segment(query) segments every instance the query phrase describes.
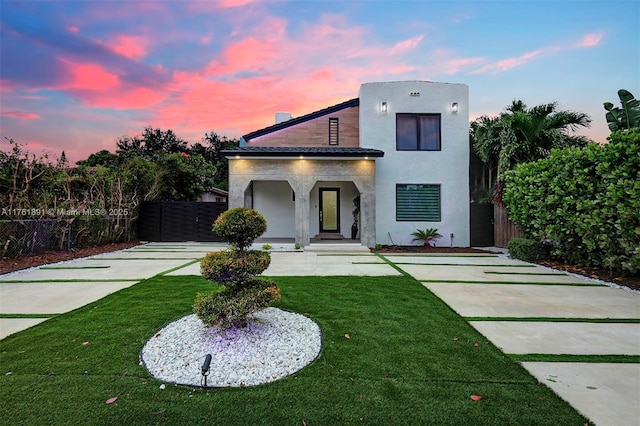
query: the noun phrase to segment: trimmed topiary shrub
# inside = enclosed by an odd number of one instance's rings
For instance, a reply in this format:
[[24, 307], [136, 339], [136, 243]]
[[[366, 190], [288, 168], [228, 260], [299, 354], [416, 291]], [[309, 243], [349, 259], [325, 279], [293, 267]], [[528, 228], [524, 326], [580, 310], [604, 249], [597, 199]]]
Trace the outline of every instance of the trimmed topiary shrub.
[[234, 208], [220, 215], [213, 227], [215, 233], [227, 239], [228, 243], [232, 246], [232, 250], [208, 253], [201, 262], [201, 274], [204, 278], [219, 283], [222, 287], [221, 291], [208, 294], [197, 294], [194, 306], [194, 312], [206, 326], [217, 326], [222, 328], [241, 327], [247, 324], [249, 315], [268, 306], [281, 297], [276, 282], [255, 278], [269, 266], [271, 258], [269, 251], [247, 250], [256, 238], [266, 231], [266, 220], [256, 210], [242, 208]]
[[221, 292], [208, 294], [198, 294], [195, 301], [194, 311], [207, 327], [216, 326], [226, 329], [233, 327], [242, 327], [246, 325], [248, 314], [266, 308], [274, 301], [280, 299], [280, 292], [275, 282], [255, 278], [245, 282], [245, 286], [237, 292], [227, 288]]
[[546, 243], [537, 240], [524, 238], [511, 238], [508, 243], [507, 247], [512, 258], [514, 258], [526, 261], [536, 261], [549, 259], [549, 249]]
[[202, 259], [200, 268], [201, 274], [206, 279], [220, 283], [228, 287], [235, 286], [250, 279], [266, 270], [270, 263], [271, 258], [269, 252], [254, 250], [241, 252], [239, 251], [222, 251], [209, 253]]
[[263, 216], [258, 212], [252, 209], [244, 208], [233, 208], [221, 214], [215, 221], [212, 229], [214, 233], [223, 238], [233, 247], [238, 250], [243, 251], [251, 245], [255, 239], [267, 231], [267, 223]]

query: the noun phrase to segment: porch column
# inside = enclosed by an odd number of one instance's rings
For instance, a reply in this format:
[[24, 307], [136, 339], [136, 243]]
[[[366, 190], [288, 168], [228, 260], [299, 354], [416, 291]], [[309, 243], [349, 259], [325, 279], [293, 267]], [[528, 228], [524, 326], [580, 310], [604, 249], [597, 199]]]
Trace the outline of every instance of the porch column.
[[228, 182], [229, 186], [228, 193], [228, 209], [241, 207], [245, 207], [245, 192], [251, 181], [251, 177], [246, 175], [241, 174], [241, 170], [238, 166], [238, 160], [230, 159], [229, 162], [229, 167]]
[[310, 206], [310, 189], [305, 184], [304, 180], [296, 180], [298, 181], [287, 180], [294, 191], [295, 195], [295, 243], [299, 244], [301, 248], [310, 244], [310, 227], [309, 222]]
[[376, 229], [376, 213], [375, 215], [376, 204], [375, 191], [360, 192], [360, 217], [361, 235], [360, 233], [361, 244], [367, 247], [375, 247], [376, 243], [376, 237], [375, 233]]
[[229, 209], [234, 208], [241, 207], [245, 207], [245, 194], [246, 190], [251, 183], [251, 179], [247, 177], [243, 176], [235, 176], [232, 178], [230, 174], [229, 179], [229, 184], [228, 205]]

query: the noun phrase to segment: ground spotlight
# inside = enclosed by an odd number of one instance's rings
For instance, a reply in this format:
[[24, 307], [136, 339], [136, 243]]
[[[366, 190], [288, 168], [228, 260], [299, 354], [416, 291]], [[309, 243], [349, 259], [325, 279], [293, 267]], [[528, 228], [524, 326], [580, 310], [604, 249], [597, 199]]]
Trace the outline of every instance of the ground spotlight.
[[211, 354], [207, 354], [205, 358], [202, 366], [201, 369], [202, 376], [201, 383], [203, 387], [207, 387], [207, 377], [209, 374], [210, 368], [210, 364], [212, 359], [212, 355]]

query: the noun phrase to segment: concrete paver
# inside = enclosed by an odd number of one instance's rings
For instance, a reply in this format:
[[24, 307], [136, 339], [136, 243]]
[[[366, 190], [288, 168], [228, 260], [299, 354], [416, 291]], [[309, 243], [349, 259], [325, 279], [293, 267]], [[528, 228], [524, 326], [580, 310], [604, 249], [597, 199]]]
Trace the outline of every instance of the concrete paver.
[[449, 255], [445, 256], [433, 255], [416, 256], [408, 255], [385, 255], [386, 258], [395, 263], [400, 263], [403, 268], [405, 263], [412, 263], [432, 265], [466, 265], [470, 266], [479, 265], [504, 266], [512, 268], [517, 267], [522, 267], [524, 268], [533, 267], [533, 265], [521, 261], [517, 261], [496, 255], [489, 255], [467, 256], [453, 256]]
[[640, 364], [579, 363], [549, 362], [525, 362], [521, 363], [533, 376], [553, 390], [597, 425], [636, 426], [640, 423]]
[[34, 326], [43, 322], [49, 318], [0, 318], [0, 340], [10, 335]]
[[481, 321], [473, 321], [469, 323], [491, 341], [505, 352], [512, 354], [560, 354], [599, 355], [611, 354], [616, 355], [640, 355], [640, 323], [589, 323], [567, 322]]
[[101, 298], [107, 295], [136, 284], [136, 281], [123, 281], [121, 282], [95, 282], [85, 283], [81, 282], [39, 283], [6, 283], [0, 284], [0, 291], [2, 296], [0, 300], [0, 313], [7, 314], [48, 314], [63, 313], [78, 308]]
[[99, 262], [82, 258], [66, 262], [62, 264], [50, 265], [36, 269], [26, 270], [18, 274], [9, 274], [0, 276], [0, 281], [11, 281], [17, 279], [26, 281], [39, 280], [56, 280], [60, 281], [71, 280], [118, 280], [145, 279], [172, 268], [182, 265], [189, 261], [182, 259], [142, 260], [130, 261], [110, 260], [104, 259]]
[[291, 253], [283, 252], [275, 252], [271, 254], [271, 262], [268, 268], [261, 274], [267, 276], [309, 276], [316, 275], [317, 267], [317, 253], [301, 252], [295, 252]]
[[370, 276], [389, 276], [400, 275], [400, 273], [375, 255], [369, 255], [342, 253], [338, 256], [329, 256], [321, 252], [297, 252], [293, 253], [279, 252], [271, 252], [271, 265], [262, 274], [266, 276], [339, 276], [343, 275]]
[[460, 280], [492, 283], [496, 282], [529, 283], [533, 282], [542, 283], [574, 284], [595, 285], [603, 285], [593, 281], [589, 281], [566, 274], [560, 273], [555, 273], [551, 274], [548, 269], [540, 267], [512, 268], [507, 268], [496, 266], [478, 266], [470, 267], [469, 265], [457, 266], [424, 265], [407, 265], [401, 264], [400, 267], [418, 280], [430, 280], [451, 281], [455, 282]]
[[496, 284], [422, 283], [443, 300], [459, 314], [466, 317], [541, 317], [564, 318], [637, 318], [640, 314], [640, 295], [623, 290], [604, 286], [588, 286], [584, 287], [560, 285]]

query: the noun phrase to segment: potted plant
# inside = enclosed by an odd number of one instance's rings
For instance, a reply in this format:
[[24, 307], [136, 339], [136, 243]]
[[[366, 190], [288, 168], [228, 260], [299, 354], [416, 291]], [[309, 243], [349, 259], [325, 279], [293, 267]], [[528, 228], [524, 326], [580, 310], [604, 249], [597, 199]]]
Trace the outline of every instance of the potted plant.
[[360, 196], [358, 196], [353, 199], [354, 210], [353, 208], [352, 214], [354, 219], [354, 221], [351, 228], [351, 239], [355, 239], [357, 238], [358, 230], [358, 220], [360, 209]]
[[428, 228], [424, 230], [419, 229], [411, 234], [414, 237], [412, 241], [424, 241], [424, 246], [435, 247], [435, 240], [442, 237], [442, 235], [438, 233], [438, 229], [434, 228]]

